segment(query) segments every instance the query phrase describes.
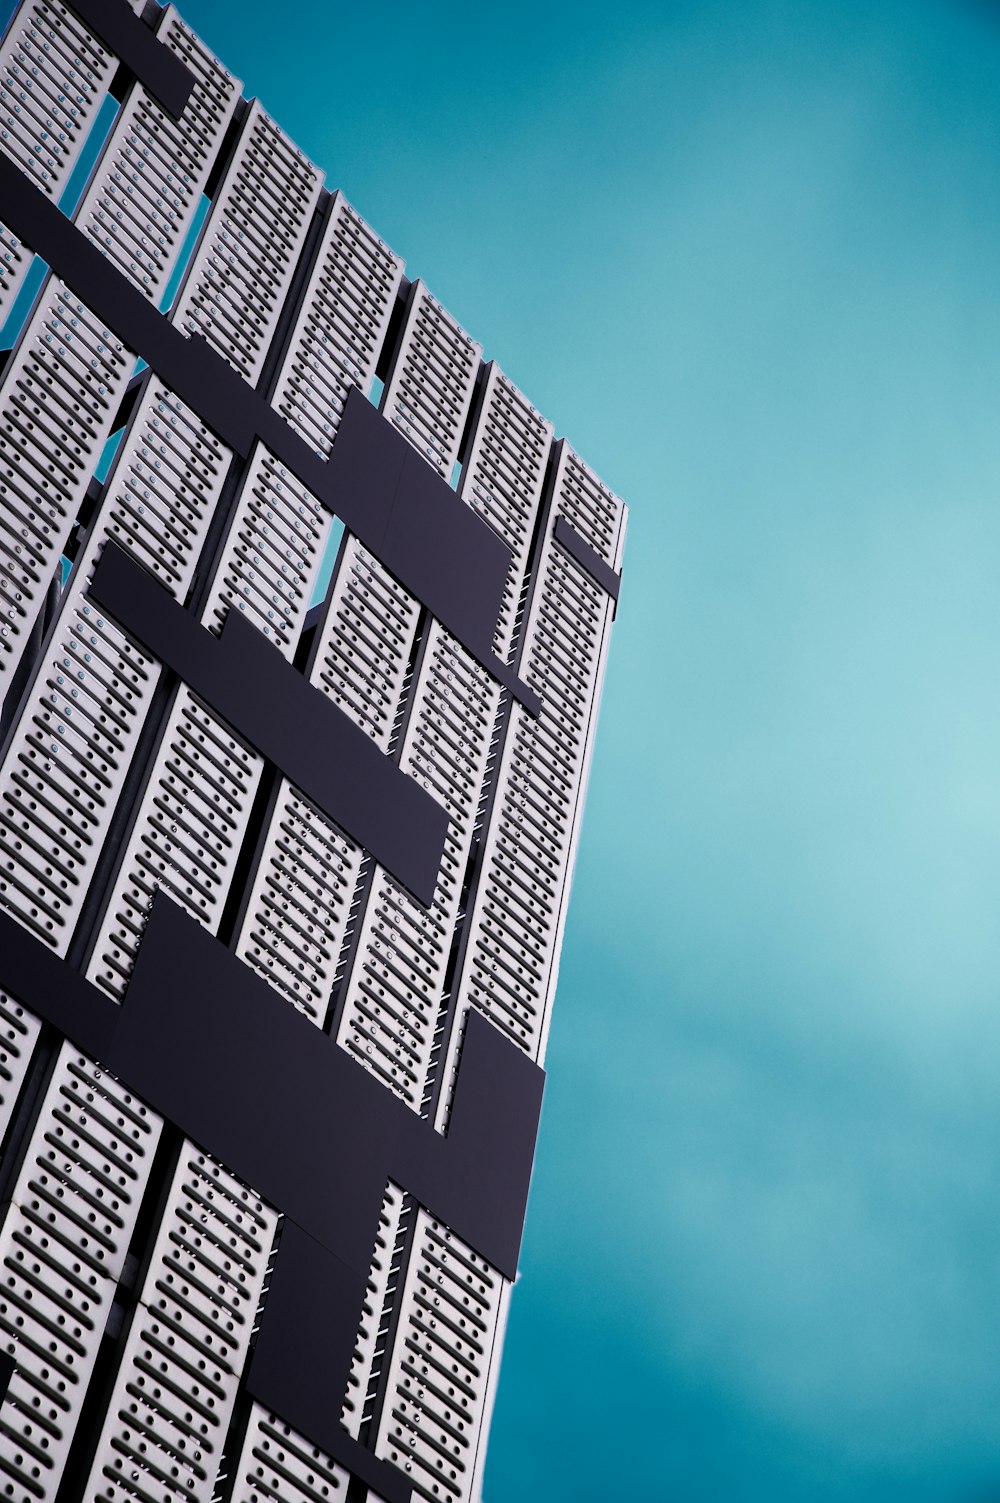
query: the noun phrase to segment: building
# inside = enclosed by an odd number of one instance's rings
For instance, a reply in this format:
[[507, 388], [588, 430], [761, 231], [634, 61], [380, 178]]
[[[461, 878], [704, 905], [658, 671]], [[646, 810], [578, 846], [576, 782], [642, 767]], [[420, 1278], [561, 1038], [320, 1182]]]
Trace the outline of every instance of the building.
[[[476, 1499], [525, 1202], [557, 963], [624, 538], [625, 508], [437, 301], [169, 7], [133, 0], [21, 0], [0, 49], [0, 318], [30, 303], [0, 370], [0, 1013], [0, 1353], [0, 1499], [270, 1501]], [[334, 556], [330, 587], [311, 609], [324, 559]]]

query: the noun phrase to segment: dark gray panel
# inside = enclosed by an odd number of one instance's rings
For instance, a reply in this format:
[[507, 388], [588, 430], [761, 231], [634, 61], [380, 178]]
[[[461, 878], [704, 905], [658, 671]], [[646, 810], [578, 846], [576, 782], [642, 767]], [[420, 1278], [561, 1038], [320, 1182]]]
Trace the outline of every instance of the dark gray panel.
[[563, 516], [559, 515], [555, 521], [553, 532], [555, 539], [611, 598], [617, 603], [619, 596], [621, 577], [582, 537]]

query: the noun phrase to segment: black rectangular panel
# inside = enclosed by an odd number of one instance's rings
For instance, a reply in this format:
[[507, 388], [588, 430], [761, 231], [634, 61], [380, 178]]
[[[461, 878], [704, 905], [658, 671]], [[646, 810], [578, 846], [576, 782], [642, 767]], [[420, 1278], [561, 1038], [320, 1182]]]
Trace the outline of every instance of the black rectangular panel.
[[555, 521], [553, 532], [555, 539], [611, 598], [617, 603], [620, 587], [620, 576], [581, 536], [560, 514]]
[[176, 120], [181, 118], [194, 85], [194, 76], [181, 59], [160, 42], [150, 27], [122, 0], [67, 0], [70, 6], [90, 30], [136, 77], [145, 90]]

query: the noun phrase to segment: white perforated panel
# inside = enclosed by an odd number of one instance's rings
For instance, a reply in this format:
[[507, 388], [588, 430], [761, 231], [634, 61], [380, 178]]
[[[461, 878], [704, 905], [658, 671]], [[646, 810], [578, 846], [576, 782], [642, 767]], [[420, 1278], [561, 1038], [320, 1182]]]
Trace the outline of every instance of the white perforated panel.
[[348, 1472], [273, 1415], [254, 1403], [241, 1454], [234, 1469], [235, 1481], [231, 1503], [329, 1503], [345, 1499], [349, 1477]]
[[178, 597], [185, 594], [228, 466], [229, 453], [180, 401], [151, 380], [109, 482], [107, 496], [61, 604], [57, 626], [0, 769], [0, 904], [60, 953], [65, 953], [81, 910], [159, 675], [159, 667], [91, 602], [87, 593], [96, 563], [108, 537], [130, 552]]
[[180, 121], [174, 121], [138, 83], [132, 87], [91, 182], [76, 214], [78, 224], [126, 277], [149, 297], [158, 300], [173, 268], [221, 141], [239, 97], [239, 84], [182, 22], [173, 6], [165, 8], [156, 33], [163, 44], [181, 58], [194, 75], [195, 84]]
[[177, 304], [175, 321], [185, 332], [202, 334], [221, 356], [254, 385], [260, 374], [321, 188], [322, 176], [255, 101], [249, 112]]
[[368, 394], [402, 275], [402, 263], [338, 192], [333, 198], [316, 261], [276, 384], [271, 402], [293, 428], [325, 458], [332, 445], [349, 388], [354, 384]]
[[[542, 715], [535, 721], [514, 703], [499, 769], [496, 794], [472, 913], [463, 970], [457, 980], [457, 1009], [446, 1053], [446, 1083], [435, 1117], [440, 1130], [446, 1127], [455, 1069], [468, 1007], [475, 1006], [533, 1058], [542, 1058], [570, 876], [612, 612], [610, 599], [553, 540], [550, 519], [526, 627], [521, 672], [542, 700]], [[566, 497], [574, 498], [581, 461], [563, 444], [555, 479], [554, 515], [561, 513]], [[620, 553], [625, 508], [615, 499], [614, 558]]]
[[407, 317], [395, 363], [383, 396], [382, 411], [439, 473], [449, 480], [456, 461], [482, 353], [481, 345], [475, 343], [428, 291], [421, 281], [414, 282]]
[[400, 1305], [399, 1322], [374, 1449], [376, 1454], [395, 1463], [412, 1483], [414, 1495], [439, 1503], [472, 1503], [472, 1487], [489, 1383], [489, 1371], [503, 1291], [502, 1277], [457, 1236], [423, 1210], [419, 1212]]
[[63, 285], [51, 280], [0, 381], [0, 698], [21, 653], [55, 569], [125, 389], [133, 359], [121, 343]]
[[503, 540], [513, 554], [493, 645], [498, 655], [507, 660], [520, 621], [518, 610], [552, 438], [552, 425], [532, 406], [492, 361], [488, 367], [482, 404], [463, 471], [459, 495]]
[[0, 1238], [3, 1280], [0, 1292], [0, 1345], [15, 1358], [17, 1369], [0, 1411], [0, 1478], [25, 1489], [21, 1496], [47, 1500], [55, 1495], [128, 1245], [162, 1122], [147, 1107], [67, 1044], [62, 1048], [12, 1196]]
[[[116, 59], [88, 31], [72, 10], [54, 0], [28, 0], [18, 11], [0, 47], [0, 147], [47, 196], [56, 197], [67, 182], [116, 67]], [[12, 232], [0, 224], [0, 323], [6, 316], [31, 261], [31, 253]]]
[[383, 1200], [365, 1294], [365, 1299], [342, 1414], [342, 1423], [352, 1436], [359, 1438], [362, 1428], [372, 1418], [372, 1404], [387, 1350], [389, 1318], [397, 1296], [402, 1266], [402, 1241], [414, 1213], [412, 1202], [399, 1187], [389, 1182]]
[[207, 1155], [184, 1142], [118, 1372], [84, 1497], [106, 1503], [141, 1500], [147, 1503], [184, 1499], [210, 1502], [279, 1217]]

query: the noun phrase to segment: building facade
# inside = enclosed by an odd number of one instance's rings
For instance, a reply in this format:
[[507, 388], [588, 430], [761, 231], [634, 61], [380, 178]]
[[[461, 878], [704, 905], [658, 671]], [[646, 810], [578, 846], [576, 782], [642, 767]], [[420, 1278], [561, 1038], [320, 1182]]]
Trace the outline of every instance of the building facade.
[[625, 508], [468, 334], [169, 7], [133, 0], [21, 0], [0, 45], [0, 315], [9, 329], [0, 377], [0, 1316], [0, 1499], [226, 1503], [477, 1499], [527, 1188], [552, 996], [624, 541]]

